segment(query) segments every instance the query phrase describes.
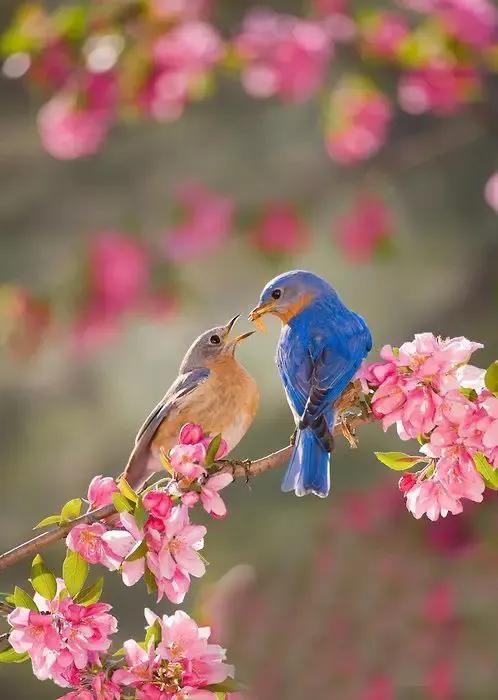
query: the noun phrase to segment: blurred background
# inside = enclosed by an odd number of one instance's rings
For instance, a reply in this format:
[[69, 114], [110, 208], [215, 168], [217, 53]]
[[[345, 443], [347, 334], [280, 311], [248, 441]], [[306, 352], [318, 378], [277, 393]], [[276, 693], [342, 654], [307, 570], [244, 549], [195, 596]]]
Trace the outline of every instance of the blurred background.
[[[254, 98], [229, 71], [219, 77], [215, 92], [164, 121], [127, 111], [89, 157], [74, 143], [88, 124], [68, 124], [68, 115], [48, 125], [38, 116], [44, 150], [37, 129], [37, 109], [61, 89], [45, 65], [42, 82], [28, 77], [52, 45], [53, 35], [33, 48], [11, 41], [2, 51], [10, 58], [0, 83], [0, 246], [0, 460], [2, 475], [0, 546], [4, 550], [30, 537], [32, 525], [86, 489], [94, 474], [118, 475], [127, 459], [138, 425], [169, 386], [187, 346], [202, 331], [241, 313], [240, 329], [268, 279], [289, 268], [307, 268], [329, 279], [347, 304], [366, 317], [374, 335], [373, 359], [385, 342], [398, 345], [420, 331], [469, 337], [486, 345], [474, 360], [483, 368], [498, 356], [497, 196], [490, 179], [498, 163], [498, 85], [491, 69], [469, 54], [484, 76], [479, 94], [442, 113], [431, 109], [408, 113], [399, 106], [392, 80], [403, 61], [386, 69], [336, 36], [327, 90], [351, 70], [363, 70], [390, 99], [390, 134], [379, 136], [378, 152], [338, 158], [330, 144], [334, 127], [323, 118], [323, 93], [315, 99]], [[333, 490], [327, 501], [281, 494], [278, 470], [228, 489], [229, 518], [210, 523], [205, 553], [210, 563], [206, 579], [193, 585], [185, 605], [211, 624], [237, 666], [238, 677], [252, 687], [254, 698], [370, 700], [495, 699], [498, 679], [494, 649], [498, 616], [496, 601], [497, 542], [495, 501], [434, 524], [411, 519], [396, 488], [396, 477], [375, 460], [372, 450], [398, 449], [396, 437], [372, 425], [361, 430], [359, 450], [352, 452], [341, 442], [333, 459]], [[261, 413], [235, 454], [244, 458], [262, 456], [285, 445], [294, 427], [273, 362], [279, 327], [270, 320], [268, 336], [256, 335], [240, 348], [239, 357], [262, 387]], [[121, 642], [143, 627], [143, 604], [154, 606], [141, 585], [126, 591], [116, 576], [107, 576], [104, 598], [117, 607]], [[2, 698], [57, 698], [57, 687], [35, 680], [27, 665], [0, 667]], [[250, 3], [220, 3], [210, 21], [228, 35], [239, 33]], [[333, 29], [356, 16], [344, 3], [316, 3], [314, 19]], [[24, 31], [17, 2], [4, 0], [0, 12], [2, 26]], [[2, 574], [1, 590], [9, 590], [28, 575], [27, 562]], [[436, 19], [397, 4], [410, 26]], [[273, 2], [273, 10], [304, 15], [300, 2]], [[127, 25], [114, 21], [113, 32], [131, 42]], [[47, 562], [60, 566], [61, 547], [47, 551]], [[392, 8], [392, 3], [373, 3], [374, 10]], [[33, 61], [24, 71], [21, 53]]]

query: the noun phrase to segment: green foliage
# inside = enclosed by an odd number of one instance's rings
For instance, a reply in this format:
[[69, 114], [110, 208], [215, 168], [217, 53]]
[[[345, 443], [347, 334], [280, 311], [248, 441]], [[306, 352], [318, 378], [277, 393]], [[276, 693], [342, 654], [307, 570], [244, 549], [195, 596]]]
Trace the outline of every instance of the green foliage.
[[147, 628], [145, 639], [145, 645], [146, 649], [147, 649], [151, 640], [156, 644], [160, 642], [162, 638], [162, 631], [161, 626], [158, 619], [152, 625]]
[[145, 571], [144, 578], [145, 583], [149, 594], [154, 593], [157, 591], [157, 584], [154, 576], [150, 570], [146, 569]]
[[127, 557], [126, 557], [125, 561], [131, 562], [143, 558], [146, 554], [148, 550], [147, 544], [144, 539], [135, 546]]
[[217, 434], [212, 440], [209, 445], [207, 449], [205, 463], [207, 467], [211, 466], [214, 462], [217, 453], [221, 444], [222, 439], [221, 434]]
[[56, 578], [52, 571], [47, 568], [44, 563], [42, 558], [39, 554], [33, 559], [31, 570], [31, 582], [34, 589], [37, 592], [43, 597], [50, 600], [56, 596], [57, 588]]
[[123, 477], [118, 483], [118, 487], [122, 495], [130, 501], [137, 504], [138, 498], [136, 493]]
[[61, 523], [65, 524], [70, 521], [76, 519], [80, 515], [82, 504], [82, 500], [79, 498], [69, 500], [64, 506], [61, 511], [60, 518]]
[[141, 496], [139, 496], [136, 504], [135, 509], [133, 514], [138, 528], [143, 528], [148, 519], [149, 514], [143, 505], [143, 500]]
[[74, 598], [79, 594], [83, 587], [87, 578], [89, 569], [88, 564], [78, 553], [68, 550], [63, 565], [63, 578], [68, 592], [71, 597]]
[[0, 653], [0, 663], [23, 663], [30, 658], [28, 653], [19, 653], [15, 651], [12, 647], [10, 647]]
[[61, 519], [61, 515], [51, 515], [43, 519], [37, 524], [32, 528], [35, 529], [43, 528], [54, 525], [60, 525]]
[[379, 461], [391, 469], [397, 471], [403, 471], [411, 468], [425, 459], [422, 455], [415, 456], [411, 456], [401, 452], [374, 452], [375, 455]]
[[14, 604], [16, 607], [25, 608], [35, 611], [38, 611], [38, 608], [32, 597], [25, 591], [16, 585], [13, 596]]
[[490, 365], [486, 371], [485, 376], [485, 385], [487, 389], [496, 395], [498, 395], [498, 359]]
[[114, 506], [118, 512], [133, 512], [134, 508], [134, 504], [127, 498], [120, 493], [112, 493], [112, 499]]
[[101, 597], [104, 583], [103, 577], [100, 577], [92, 584], [84, 588], [78, 593], [74, 599], [74, 602], [86, 606], [95, 603], [99, 601]]
[[476, 452], [473, 458], [477, 470], [482, 476], [487, 487], [494, 490], [498, 490], [498, 472], [488, 461], [484, 454]]

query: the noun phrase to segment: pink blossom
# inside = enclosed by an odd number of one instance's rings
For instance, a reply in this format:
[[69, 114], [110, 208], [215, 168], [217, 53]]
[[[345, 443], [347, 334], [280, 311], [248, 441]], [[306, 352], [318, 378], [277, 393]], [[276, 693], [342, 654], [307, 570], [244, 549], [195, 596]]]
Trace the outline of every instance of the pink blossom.
[[181, 444], [177, 445], [170, 451], [169, 456], [170, 461], [175, 473], [179, 474], [190, 480], [194, 480], [205, 474], [204, 462], [206, 457], [206, 450], [203, 443], [197, 444]]
[[115, 530], [109, 531], [102, 536], [104, 540], [115, 556], [120, 558], [122, 562], [122, 575], [123, 583], [127, 586], [133, 586], [141, 579], [145, 572], [145, 556], [132, 561], [124, 561], [137, 545], [138, 545], [144, 540], [145, 534], [137, 525], [133, 516], [128, 513], [120, 513], [120, 521], [126, 530]]
[[196, 87], [202, 84], [208, 73], [220, 59], [223, 53], [221, 38], [213, 26], [205, 22], [192, 20], [181, 23], [168, 30], [154, 42], [152, 50], [152, 70], [139, 96], [139, 103], [143, 110], [154, 118], [163, 121], [170, 121], [180, 117], [186, 105], [196, 93]]
[[480, 82], [477, 71], [472, 67], [439, 62], [404, 74], [400, 80], [398, 90], [399, 103], [406, 112], [413, 114], [421, 114], [429, 111], [440, 116], [445, 116], [453, 114], [464, 104], [474, 99], [478, 93]]
[[88, 488], [87, 499], [92, 510], [112, 503], [112, 494], [118, 492], [119, 490], [115, 481], [112, 477], [103, 477], [100, 475], [93, 478]]
[[200, 19], [208, 16], [213, 4], [213, 0], [151, 0], [150, 7], [152, 14], [159, 19], [170, 19], [185, 20]]
[[170, 516], [172, 509], [172, 500], [166, 493], [156, 490], [152, 490], [147, 493], [143, 499], [143, 505], [153, 517], [160, 519], [166, 519]]
[[462, 512], [463, 508], [460, 500], [451, 495], [440, 482], [433, 480], [427, 480], [418, 483], [406, 493], [406, 502], [408, 510], [413, 514], [415, 518], [420, 519], [425, 513], [429, 519], [433, 521], [437, 520], [440, 516], [445, 517], [448, 513], [457, 514]]
[[121, 564], [121, 558], [117, 556], [104, 540], [103, 535], [107, 532], [107, 528], [101, 523], [76, 525], [68, 534], [66, 540], [67, 547], [71, 550], [78, 553], [86, 561], [92, 565], [101, 564], [112, 571], [118, 569]]
[[348, 258], [353, 262], [365, 262], [370, 261], [383, 244], [389, 240], [392, 235], [394, 227], [390, 211], [381, 199], [373, 196], [363, 195], [358, 198], [352, 212], [345, 216], [337, 222], [338, 237], [339, 245]]
[[30, 69], [30, 79], [43, 87], [53, 90], [57, 90], [63, 87], [67, 82], [74, 68], [74, 57], [72, 54], [71, 47], [65, 42], [58, 39], [45, 46], [42, 53], [33, 58], [33, 63]]
[[366, 50], [376, 56], [386, 59], [391, 59], [396, 58], [399, 51], [410, 33], [408, 25], [404, 17], [397, 13], [385, 11], [381, 11], [367, 15], [364, 21], [360, 25], [363, 44]]
[[437, 411], [442, 402], [442, 398], [428, 386], [418, 386], [408, 393], [399, 420], [398, 433], [402, 439], [416, 438], [420, 435], [428, 434], [434, 428], [436, 424]]
[[202, 442], [204, 439], [204, 432], [201, 426], [197, 424], [189, 423], [183, 426], [180, 431], [178, 443], [180, 444], [187, 445], [195, 445]]
[[414, 473], [409, 472], [404, 474], [403, 474], [398, 483], [399, 490], [403, 493], [407, 492], [417, 483], [417, 479]]
[[[49, 601], [36, 594], [34, 598], [41, 613], [17, 607], [7, 618], [12, 630], [9, 636], [9, 641], [13, 648], [20, 653], [27, 652], [31, 657], [34, 674], [41, 680], [50, 678], [59, 685], [66, 687], [73, 684], [72, 680], [78, 671], [99, 663], [101, 653], [107, 652], [111, 644], [109, 636], [117, 631], [117, 620], [109, 614], [111, 606], [103, 603], [97, 603], [86, 606], [75, 604], [70, 597], [59, 598]], [[62, 582], [59, 589], [63, 587]]]
[[388, 99], [378, 90], [365, 80], [354, 78], [346, 80], [331, 92], [329, 103], [328, 116], [325, 135], [327, 151], [331, 158], [342, 164], [352, 164], [370, 157], [376, 153], [384, 143], [392, 116], [392, 110]]
[[[56, 94], [41, 109], [38, 116], [38, 128], [43, 146], [54, 158], [65, 159], [73, 159], [95, 153], [106, 138], [113, 115], [115, 100], [115, 85], [114, 76], [107, 74], [86, 74], [79, 91], [72, 92], [68, 89]], [[81, 101], [85, 101], [85, 107], [79, 105]]]
[[146, 291], [149, 273], [149, 263], [144, 249], [140, 243], [116, 231], [102, 231], [93, 238], [90, 248], [91, 289], [94, 295], [104, 309], [110, 314], [119, 314], [136, 305]]
[[225, 243], [228, 238], [233, 218], [233, 204], [230, 199], [211, 192], [200, 184], [190, 183], [179, 189], [176, 196], [178, 201], [185, 213], [185, 220], [177, 226], [171, 228], [166, 232], [164, 246], [167, 257], [177, 262], [203, 256], [214, 251]]
[[301, 251], [305, 246], [309, 238], [309, 234], [305, 226], [295, 210], [290, 204], [277, 202], [268, 205], [262, 217], [252, 235], [253, 242], [258, 248], [267, 253], [294, 254]]
[[228, 473], [219, 473], [209, 478], [203, 486], [202, 484], [200, 498], [203, 506], [206, 512], [217, 518], [222, 518], [226, 516], [227, 510], [224, 502], [218, 492], [233, 481], [233, 476]]
[[497, 37], [498, 27], [498, 9], [488, 0], [436, 0], [434, 9], [437, 16], [441, 19], [447, 32], [460, 41], [477, 49], [482, 49], [492, 46]]
[[83, 307], [77, 315], [71, 329], [71, 340], [75, 351], [80, 354], [85, 354], [93, 352], [112, 341], [115, 337], [118, 331], [118, 325], [117, 318], [109, 314], [100, 300], [92, 300], [88, 305]]
[[394, 423], [401, 418], [403, 405], [406, 403], [407, 399], [405, 392], [403, 391], [402, 384], [398, 376], [395, 375], [385, 380], [373, 394], [371, 406], [373, 415], [377, 418], [382, 420], [383, 424], [383, 429], [386, 430]]
[[306, 100], [316, 92], [323, 82], [327, 66], [332, 54], [332, 44], [328, 33], [320, 23], [274, 12], [266, 9], [255, 9], [250, 11], [243, 23], [242, 32], [235, 38], [235, 48], [243, 63], [242, 81], [247, 92], [254, 97], [262, 98], [276, 96], [287, 102], [300, 102]]
[[205, 564], [197, 552], [204, 547], [204, 537], [207, 529], [203, 526], [190, 525], [188, 514], [188, 509], [182, 506], [176, 506], [166, 524], [165, 536], [162, 541], [161, 548], [158, 554], [158, 567], [161, 578], [171, 579], [178, 567], [189, 574], [198, 577], [204, 576], [205, 571]]
[[498, 170], [490, 177], [486, 184], [485, 189], [485, 199], [488, 204], [494, 211], [498, 213]]
[[81, 674], [82, 678], [78, 679], [78, 683], [79, 687], [59, 698], [58, 700], [120, 700], [121, 696], [121, 690], [119, 686], [107, 677], [105, 673], [101, 672], [90, 678], [87, 674]]

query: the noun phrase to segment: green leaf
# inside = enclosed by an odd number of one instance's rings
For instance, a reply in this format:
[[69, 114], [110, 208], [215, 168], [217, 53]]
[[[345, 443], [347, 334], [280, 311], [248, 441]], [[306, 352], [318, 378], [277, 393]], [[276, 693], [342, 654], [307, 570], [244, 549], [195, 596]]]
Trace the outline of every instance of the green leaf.
[[375, 455], [380, 462], [392, 469], [398, 471], [407, 470], [426, 459], [422, 456], [412, 456], [399, 452], [374, 452]]
[[38, 608], [33, 599], [28, 593], [21, 588], [15, 585], [14, 596], [13, 594], [14, 602], [15, 606], [21, 608], [26, 608], [38, 612]]
[[64, 505], [61, 511], [60, 517], [61, 521], [65, 523], [69, 521], [73, 520], [79, 516], [81, 511], [82, 504], [82, 500], [80, 498], [76, 498], [69, 501]]
[[144, 540], [135, 545], [135, 546], [130, 553], [125, 559], [125, 561], [130, 562], [140, 559], [144, 558], [147, 553], [148, 549], [146, 542]]
[[486, 371], [485, 376], [485, 385], [487, 389], [496, 395], [498, 395], [498, 359], [490, 365]]
[[94, 583], [89, 585], [81, 590], [74, 599], [74, 602], [86, 606], [97, 602], [100, 600], [103, 588], [104, 582], [104, 578], [100, 576]]
[[144, 580], [149, 594], [153, 593], [157, 591], [157, 584], [154, 576], [150, 570], [146, 569], [144, 576]]
[[124, 647], [121, 648], [115, 652], [114, 652], [112, 656], [114, 657], [118, 657], [123, 656], [126, 654], [126, 651]]
[[148, 519], [149, 515], [148, 511], [147, 511], [143, 505], [143, 500], [141, 496], [139, 496], [135, 509], [133, 514], [138, 528], [140, 529], [143, 528]]
[[483, 478], [487, 487], [498, 491], [498, 473], [488, 461], [484, 454], [476, 452], [473, 457], [476, 468]]
[[56, 576], [45, 565], [41, 556], [39, 554], [33, 559], [31, 570], [31, 582], [34, 589], [37, 592], [43, 597], [50, 600], [56, 597], [57, 589]]
[[19, 653], [15, 651], [12, 647], [10, 647], [0, 653], [0, 663], [22, 663], [26, 661], [31, 657], [26, 653]]
[[114, 506], [118, 512], [133, 512], [135, 506], [131, 502], [120, 493], [112, 493], [112, 499]]
[[79, 594], [83, 587], [88, 575], [88, 563], [76, 552], [68, 550], [62, 569], [63, 573], [63, 578], [70, 596], [74, 598]]
[[226, 680], [221, 683], [213, 684], [205, 687], [207, 689], [216, 693], [222, 693], [235, 692], [239, 691], [244, 690], [243, 685], [237, 681], [231, 678], [227, 678]]
[[147, 628], [146, 635], [144, 640], [146, 649], [148, 649], [149, 644], [152, 639], [156, 643], [160, 642], [162, 638], [162, 630], [158, 619], [153, 624]]
[[471, 401], [475, 401], [477, 398], [477, 393], [474, 389], [466, 387], [459, 387], [459, 392], [464, 396]]
[[221, 434], [217, 434], [210, 443], [207, 449], [205, 461], [206, 466], [210, 467], [213, 463], [220, 446], [222, 437], [221, 438]]
[[45, 518], [38, 523], [38, 524], [33, 527], [33, 530], [46, 527], [53, 525], [60, 525], [61, 515], [52, 515]]
[[118, 483], [118, 487], [122, 495], [126, 498], [134, 503], [137, 503], [138, 497], [136, 493], [123, 477]]

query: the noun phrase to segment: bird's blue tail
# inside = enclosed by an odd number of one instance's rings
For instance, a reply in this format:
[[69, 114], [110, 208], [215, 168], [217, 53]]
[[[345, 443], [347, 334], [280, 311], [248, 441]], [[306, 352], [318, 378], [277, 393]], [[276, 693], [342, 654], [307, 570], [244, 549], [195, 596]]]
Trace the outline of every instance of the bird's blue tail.
[[282, 483], [283, 492], [294, 491], [297, 496], [303, 496], [311, 493], [323, 498], [328, 495], [330, 488], [330, 475], [329, 462], [330, 454], [318, 436], [317, 436], [310, 427], [298, 431], [297, 437], [288, 468]]

